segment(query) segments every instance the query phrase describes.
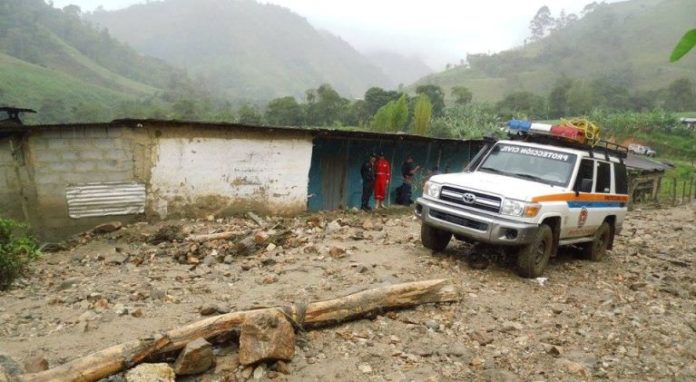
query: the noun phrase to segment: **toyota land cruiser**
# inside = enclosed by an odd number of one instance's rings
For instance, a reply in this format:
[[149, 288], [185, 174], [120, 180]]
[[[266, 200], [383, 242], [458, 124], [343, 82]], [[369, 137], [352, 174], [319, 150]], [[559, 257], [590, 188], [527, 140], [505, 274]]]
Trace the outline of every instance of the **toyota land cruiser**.
[[513, 139], [489, 142], [469, 165], [466, 172], [433, 176], [424, 186], [423, 196], [416, 201], [415, 213], [421, 220], [421, 241], [425, 247], [435, 251], [443, 251], [453, 237], [470, 242], [479, 242], [508, 247], [515, 254], [518, 273], [525, 278], [541, 276], [551, 257], [556, 255], [559, 246], [580, 245], [586, 258], [599, 262], [613, 246], [614, 236], [620, 232], [627, 211], [628, 195], [627, 171], [623, 161], [627, 153], [625, 148], [605, 142], [592, 145], [554, 136], [534, 134], [530, 128], [523, 132], [511, 130]]

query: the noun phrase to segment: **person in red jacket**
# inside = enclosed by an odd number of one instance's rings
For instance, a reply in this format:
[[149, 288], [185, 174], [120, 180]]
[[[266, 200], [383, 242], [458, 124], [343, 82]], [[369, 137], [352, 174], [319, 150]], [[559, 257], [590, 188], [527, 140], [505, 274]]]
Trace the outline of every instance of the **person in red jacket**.
[[385, 159], [384, 155], [381, 151], [375, 164], [375, 190], [374, 188], [375, 196], [376, 208], [385, 208], [384, 202], [388, 189], [391, 176], [391, 167], [389, 162]]

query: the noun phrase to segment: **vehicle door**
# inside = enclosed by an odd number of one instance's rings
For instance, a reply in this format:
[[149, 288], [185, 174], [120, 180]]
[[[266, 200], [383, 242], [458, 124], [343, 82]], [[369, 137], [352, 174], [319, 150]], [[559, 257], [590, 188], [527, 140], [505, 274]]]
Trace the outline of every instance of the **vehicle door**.
[[596, 164], [593, 159], [585, 158], [581, 160], [573, 189], [578, 191], [578, 195], [568, 202], [568, 215], [563, 225], [562, 237], [567, 238], [571, 238], [587, 236], [594, 232], [593, 228], [587, 224], [590, 216], [590, 208], [588, 208], [588, 201], [592, 198], [595, 182], [595, 174]]
[[594, 194], [589, 197], [585, 200], [584, 206], [587, 210], [587, 217], [585, 227], [589, 233], [594, 233], [601, 225], [608, 215], [615, 214], [619, 207], [619, 203], [616, 199], [613, 190], [614, 189], [612, 171], [612, 164], [607, 161], [595, 160], [595, 171]]

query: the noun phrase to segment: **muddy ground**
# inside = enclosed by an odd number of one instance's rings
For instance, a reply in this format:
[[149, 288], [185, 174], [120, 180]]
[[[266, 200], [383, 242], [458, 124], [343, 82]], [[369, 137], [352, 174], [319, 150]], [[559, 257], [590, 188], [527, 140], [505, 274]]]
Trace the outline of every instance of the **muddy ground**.
[[[33, 356], [45, 357], [52, 366], [118, 343], [164, 331], [201, 318], [201, 309], [227, 311], [325, 299], [384, 284], [447, 277], [462, 289], [461, 303], [424, 306], [300, 334], [289, 374], [275, 373], [262, 364], [256, 378], [293, 381], [443, 381], [474, 380], [509, 381], [604, 380], [696, 380], [696, 243], [695, 206], [661, 210], [632, 211], [610, 257], [599, 263], [580, 260], [573, 249], [563, 249], [550, 265], [543, 280], [520, 279], [500, 256], [487, 254], [491, 261], [475, 261], [486, 269], [473, 269], [469, 263], [472, 246], [453, 242], [443, 254], [433, 254], [419, 244], [419, 222], [406, 210], [392, 210], [384, 214], [348, 213], [309, 215], [292, 219], [268, 218], [260, 229], [251, 219], [236, 218], [132, 225], [107, 235], [83, 235], [72, 249], [44, 255], [31, 275], [0, 296], [0, 349], [20, 363]], [[217, 241], [195, 247], [181, 240], [187, 235], [218, 232], [236, 229], [242, 237], [262, 231], [270, 234], [270, 239], [261, 234], [259, 252], [243, 255], [231, 242]], [[235, 363], [235, 343], [218, 348], [219, 362]], [[233, 375], [243, 381], [241, 366]], [[177, 227], [159, 231], [162, 227], [172, 224]]]

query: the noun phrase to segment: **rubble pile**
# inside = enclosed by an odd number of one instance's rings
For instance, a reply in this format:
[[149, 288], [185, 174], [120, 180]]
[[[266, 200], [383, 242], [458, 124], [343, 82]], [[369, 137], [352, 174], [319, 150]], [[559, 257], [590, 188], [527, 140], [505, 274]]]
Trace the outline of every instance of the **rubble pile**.
[[114, 377], [110, 380], [188, 380], [221, 381], [264, 380], [359, 380], [382, 381], [423, 380], [553, 381], [558, 380], [696, 380], [696, 231], [694, 206], [671, 209], [631, 211], [612, 252], [605, 261], [595, 263], [578, 259], [578, 251], [567, 247], [552, 261], [543, 279], [521, 280], [498, 253], [488, 253], [462, 242], [453, 242], [444, 253], [434, 254], [424, 249], [418, 240], [420, 225], [405, 209], [379, 215], [353, 212], [315, 214], [292, 218], [250, 216], [104, 226], [82, 235], [46, 254], [33, 273], [0, 297], [0, 367], [13, 368], [12, 374], [46, 369], [126, 340], [146, 337], [194, 321], [236, 311], [332, 298], [336, 295], [394, 283], [437, 278], [451, 279], [463, 292], [462, 302], [418, 307], [411, 310], [377, 313], [374, 317], [310, 332], [295, 329], [281, 317], [263, 317], [224, 337], [191, 342], [187, 348]]

